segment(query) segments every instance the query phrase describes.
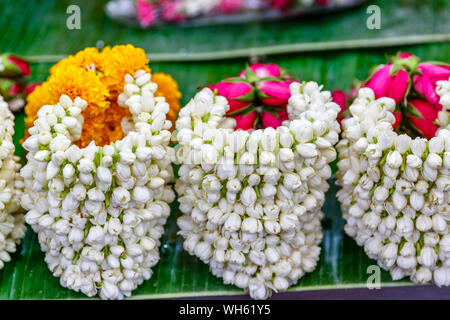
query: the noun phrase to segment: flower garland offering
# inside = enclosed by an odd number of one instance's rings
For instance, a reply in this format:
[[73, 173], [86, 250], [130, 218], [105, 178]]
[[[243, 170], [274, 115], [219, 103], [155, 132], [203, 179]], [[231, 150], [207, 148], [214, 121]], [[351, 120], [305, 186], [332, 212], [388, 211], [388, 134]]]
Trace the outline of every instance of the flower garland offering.
[[[340, 129], [336, 118], [340, 107], [331, 101], [331, 94], [314, 82], [290, 82], [287, 110], [289, 119], [276, 128], [248, 129], [247, 122], [245, 127], [237, 128], [235, 123], [241, 124], [238, 119], [226, 116], [236, 105], [244, 109], [253, 90], [238, 81], [232, 82], [241, 89], [239, 95], [235, 95], [233, 90], [225, 91], [229, 95], [223, 96], [218, 93], [228, 86], [222, 82], [213, 90], [204, 87], [180, 112], [176, 125], [175, 136], [179, 144], [177, 157], [181, 164], [175, 187], [179, 197], [180, 209], [183, 214], [177, 221], [184, 239], [183, 248], [208, 264], [213, 275], [223, 278], [224, 283], [235, 285], [246, 290], [253, 299], [267, 299], [273, 292], [284, 291], [306, 273], [314, 269], [319, 258], [322, 237], [321, 220], [323, 216], [322, 207], [328, 187], [327, 180], [331, 175], [330, 163], [335, 159], [336, 153], [333, 145], [337, 142]], [[259, 65], [261, 71], [269, 71], [274, 65], [265, 66]], [[250, 70], [258, 77], [258, 72], [253, 65]], [[263, 99], [272, 99], [272, 95], [266, 94]], [[243, 95], [246, 99], [235, 99]]]
[[26, 229], [23, 214], [20, 207], [20, 199], [23, 191], [24, 185], [23, 181], [18, 172], [20, 168], [19, 157], [14, 155], [15, 149], [12, 137], [14, 134], [14, 117], [3, 98], [0, 95], [0, 269], [2, 269], [5, 263], [11, 260], [10, 254], [16, 251], [16, 247], [21, 241], [25, 234]]
[[21, 204], [28, 211], [25, 217], [26, 221], [38, 235], [40, 245], [45, 254], [45, 260], [54, 276], [59, 277], [62, 285], [90, 296], [98, 295], [103, 299], [120, 299], [131, 294], [134, 289], [153, 274], [151, 268], [158, 262], [160, 241], [166, 220], [170, 213], [169, 203], [174, 200], [174, 193], [168, 184], [174, 178], [172, 169], [173, 151], [169, 146], [171, 122], [165, 119], [170, 107], [163, 97], [156, 97], [157, 85], [150, 81], [152, 76], [144, 70], [138, 70], [134, 76], [126, 75], [123, 93], [118, 94], [118, 106], [130, 110], [132, 123], [125, 127], [125, 137], [102, 147], [92, 141], [86, 148], [80, 148], [73, 143], [82, 138], [82, 128], [89, 120], [84, 121], [83, 114], [90, 107], [87, 101], [77, 97], [73, 100], [64, 94], [55, 105], [44, 105], [38, 111], [34, 126], [29, 129], [30, 136], [22, 145], [28, 152], [26, 157], [29, 162], [20, 170], [25, 182], [25, 191]]
[[424, 283], [432, 281], [439, 286], [450, 286], [450, 236], [449, 232], [450, 210], [450, 122], [450, 68], [440, 63], [419, 63], [418, 58], [409, 54], [402, 54], [394, 58], [390, 64], [378, 68], [369, 81], [364, 83], [348, 109], [349, 117], [342, 120], [342, 139], [337, 146], [339, 157], [337, 178], [342, 188], [337, 194], [346, 222], [345, 231], [361, 245], [370, 258], [376, 259], [379, 265], [390, 272], [394, 280], [408, 276], [414, 282]]
[[275, 17], [280, 18], [292, 15], [300, 15], [305, 13], [353, 6], [365, 0], [111, 0], [106, 7], [106, 11], [111, 17], [116, 18], [130, 22], [137, 22], [141, 28], [145, 28], [164, 23], [178, 23], [191, 20], [200, 19], [217, 18], [222, 22], [228, 18], [231, 21], [244, 21], [256, 18], [271, 18]]
[[[93, 140], [98, 146], [107, 145], [111, 142], [122, 139], [125, 135], [121, 124], [126, 124], [131, 115], [129, 109], [120, 107], [117, 100], [119, 95], [125, 84], [125, 75], [134, 73], [142, 69], [150, 73], [148, 65], [149, 61], [146, 57], [144, 50], [128, 45], [119, 45], [112, 47], [105, 47], [101, 52], [96, 48], [87, 48], [74, 55], [62, 60], [51, 68], [49, 78], [39, 86], [28, 96], [25, 108], [27, 128], [31, 128], [37, 117], [38, 110], [44, 105], [57, 103], [61, 95], [66, 94], [72, 99], [79, 97], [87, 102], [88, 106], [82, 112], [84, 123], [80, 139], [75, 143], [80, 147], [87, 147]], [[170, 106], [167, 118], [173, 122], [180, 107], [179, 100], [181, 96], [177, 84], [170, 75], [159, 73], [154, 73], [151, 80], [159, 86], [155, 95], [165, 97]]]

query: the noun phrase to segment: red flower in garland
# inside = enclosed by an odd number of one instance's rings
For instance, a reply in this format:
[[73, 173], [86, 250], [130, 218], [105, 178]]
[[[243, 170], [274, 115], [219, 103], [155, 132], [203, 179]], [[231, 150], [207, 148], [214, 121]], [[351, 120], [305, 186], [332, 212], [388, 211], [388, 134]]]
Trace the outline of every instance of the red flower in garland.
[[207, 86], [218, 94], [227, 98], [230, 108], [227, 115], [236, 120], [236, 129], [240, 129], [245, 130], [254, 129], [259, 121], [263, 127], [271, 127], [275, 128], [281, 125], [283, 121], [288, 119], [288, 114], [286, 109], [290, 95], [289, 85], [293, 82], [290, 75], [278, 65], [272, 63], [266, 64], [260, 63], [256, 63], [249, 66], [239, 73], [237, 77], [225, 79], [216, 84]]
[[10, 54], [5, 54], [0, 57], [0, 76], [5, 77], [25, 77], [29, 76], [31, 71], [29, 63], [26, 60]]
[[209, 86], [207, 87], [214, 91], [217, 90], [217, 94], [226, 97], [230, 106], [228, 113], [235, 113], [244, 109], [250, 106], [254, 99], [255, 95], [255, 91], [253, 87], [248, 83], [244, 81], [235, 82], [231, 80], [230, 81], [224, 80], [214, 85]]
[[405, 111], [405, 115], [408, 120], [410, 125], [414, 130], [425, 138], [430, 139], [434, 137], [436, 132], [439, 127], [435, 122], [437, 118], [438, 111], [433, 105], [426, 101], [419, 99], [414, 99], [409, 101], [408, 105]]

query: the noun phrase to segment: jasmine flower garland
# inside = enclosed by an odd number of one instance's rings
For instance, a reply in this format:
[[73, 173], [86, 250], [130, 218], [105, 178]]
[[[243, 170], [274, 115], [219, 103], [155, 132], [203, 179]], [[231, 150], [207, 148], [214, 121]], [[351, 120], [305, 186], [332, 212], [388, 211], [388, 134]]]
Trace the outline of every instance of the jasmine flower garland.
[[12, 137], [14, 134], [14, 117], [3, 97], [0, 95], [0, 269], [2, 269], [5, 263], [11, 260], [10, 254], [16, 251], [18, 245], [25, 234], [26, 228], [24, 224], [24, 220], [23, 213], [20, 207], [20, 197], [22, 196], [24, 185], [23, 180], [18, 173], [20, 168], [19, 162], [20, 158], [14, 155], [15, 149]]
[[245, 289], [253, 299], [267, 299], [273, 292], [284, 291], [306, 273], [314, 270], [320, 254], [322, 207], [328, 187], [327, 180], [331, 175], [330, 163], [337, 157], [333, 145], [337, 143], [340, 127], [336, 119], [340, 107], [331, 100], [331, 94], [314, 82], [293, 82], [290, 86], [291, 95], [288, 106], [289, 119], [276, 129], [270, 128], [248, 131], [240, 130], [234, 131], [235, 119], [224, 117], [229, 108], [226, 97], [217, 95], [208, 88], [203, 89], [180, 111], [176, 126], [175, 136], [179, 144], [177, 158], [181, 165], [175, 187], [179, 197], [180, 209], [183, 214], [177, 221], [184, 240], [183, 247], [192, 255], [196, 256], [209, 265], [211, 272], [227, 283]]
[[25, 219], [37, 233], [41, 248], [45, 253], [45, 260], [54, 276], [59, 277], [61, 285], [90, 296], [98, 295], [103, 299], [120, 299], [131, 294], [134, 289], [153, 274], [151, 269], [159, 260], [158, 249], [166, 220], [170, 213], [169, 203], [174, 200], [174, 193], [168, 184], [173, 178], [172, 166], [173, 151], [169, 146], [171, 122], [165, 119], [170, 107], [162, 97], [153, 97], [158, 85], [151, 82], [151, 75], [140, 69], [134, 76], [127, 75], [123, 93], [119, 95], [118, 104], [130, 109], [134, 126], [127, 126], [126, 138], [98, 148], [93, 141], [82, 150], [74, 144], [81, 136], [83, 121], [81, 113], [88, 105], [84, 100], [77, 98], [73, 101], [64, 94], [55, 106], [43, 105], [38, 112], [38, 118], [29, 130], [31, 135], [23, 144], [28, 153], [26, 157], [28, 161], [20, 172], [25, 181], [25, 192], [21, 202], [27, 213]]
[[433, 138], [428, 140], [420, 137], [412, 138], [406, 134], [399, 134], [392, 129], [396, 119], [393, 114], [396, 104], [394, 99], [383, 97], [376, 99], [373, 90], [369, 88], [360, 89], [357, 97], [349, 108], [351, 117], [342, 121], [343, 132], [342, 139], [337, 146], [339, 154], [337, 181], [343, 187], [337, 194], [346, 221], [345, 232], [356, 240], [364, 249], [370, 258], [375, 259], [382, 268], [389, 270], [394, 281], [408, 276], [412, 281], [420, 283], [433, 282], [439, 286], [450, 286], [450, 236], [449, 232], [450, 216], [450, 128], [448, 124], [450, 103], [450, 81], [438, 81], [436, 91], [439, 96], [442, 107], [437, 120], [441, 127]]

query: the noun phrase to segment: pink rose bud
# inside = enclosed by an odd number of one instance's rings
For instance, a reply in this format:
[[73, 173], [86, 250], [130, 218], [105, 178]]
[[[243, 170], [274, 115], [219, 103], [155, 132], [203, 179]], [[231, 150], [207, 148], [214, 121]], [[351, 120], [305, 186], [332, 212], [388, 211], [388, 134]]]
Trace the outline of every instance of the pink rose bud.
[[415, 91], [424, 96], [427, 101], [432, 104], [435, 105], [439, 103], [439, 97], [436, 92], [436, 82], [443, 80], [448, 80], [450, 76], [450, 66], [433, 64], [431, 63], [421, 63], [417, 69], [423, 74], [417, 74], [413, 76], [413, 86]]
[[374, 92], [377, 99], [383, 97], [389, 97], [394, 99], [397, 104], [404, 99], [408, 89], [410, 79], [408, 74], [405, 70], [399, 69], [393, 76], [391, 72], [393, 65], [384, 65], [379, 68], [371, 77], [367, 83], [362, 85], [362, 87], [367, 87], [371, 88]]
[[294, 81], [262, 81], [258, 83], [257, 88], [258, 88], [257, 93], [258, 96], [265, 105], [274, 106], [286, 106], [290, 97], [290, 91], [289, 86]]
[[418, 99], [414, 99], [409, 101], [408, 105], [405, 111], [405, 115], [409, 121], [409, 123], [414, 130], [419, 134], [428, 139], [430, 139], [435, 136], [435, 134], [439, 126], [434, 123], [437, 118], [438, 112], [437, 108], [426, 101]]
[[344, 91], [339, 89], [332, 91], [332, 100], [336, 103], [341, 107], [341, 110], [338, 115], [337, 119], [340, 124], [343, 119], [344, 119], [351, 115], [350, 114], [350, 113], [347, 106], [351, 103], [356, 96], [357, 95], [357, 91], [355, 87], [356, 86], [352, 86], [348, 94]]
[[32, 92], [33, 92], [36, 87], [42, 84], [40, 83], [34, 83], [27, 85], [25, 89], [26, 96], [27, 95], [28, 95]]
[[323, 6], [327, 5], [330, 1], [331, 0], [316, 0], [316, 3], [319, 5]]
[[399, 70], [392, 78], [392, 80], [389, 88], [387, 93], [387, 97], [389, 97], [395, 100], [397, 104], [401, 102], [405, 97], [409, 86], [410, 80], [409, 74], [404, 70]]
[[162, 3], [162, 16], [161, 14], [162, 20], [170, 22], [176, 22], [174, 23], [180, 22], [184, 20], [186, 16], [183, 12], [183, 7], [181, 2], [173, 1], [166, 1]]
[[393, 125], [393, 129], [396, 130], [399, 126], [402, 120], [402, 113], [400, 112], [393, 112], [393, 114], [395, 118], [395, 123]]
[[411, 53], [400, 53], [396, 55], [398, 56], [398, 57], [402, 59], [406, 60], [412, 56], [414, 55]]
[[255, 76], [259, 78], [276, 77], [280, 77], [285, 73], [283, 69], [277, 65], [273, 63], [266, 64], [260, 63], [254, 63], [243, 70], [239, 73], [238, 77], [245, 78], [249, 70], [252, 71]]
[[250, 113], [246, 114], [238, 114], [230, 116], [236, 120], [236, 125], [235, 130], [246, 130], [253, 129], [255, 126], [256, 118], [257, 114], [256, 111], [251, 111]]
[[155, 7], [154, 6], [149, 0], [137, 0], [136, 7], [136, 11], [138, 20], [141, 27], [148, 27], [154, 24], [156, 21], [157, 16]]
[[273, 111], [274, 112], [263, 111], [262, 114], [261, 119], [262, 117], [262, 123], [264, 127], [265, 128], [269, 127], [276, 128], [280, 126], [281, 126], [282, 122], [286, 120], [288, 120], [288, 114], [286, 109], [281, 109], [283, 110]]
[[333, 91], [332, 92], [332, 100], [340, 106], [341, 110], [338, 115], [337, 119], [340, 124], [345, 117], [345, 113], [347, 109], [347, 94], [342, 90], [335, 90]]
[[253, 87], [248, 83], [244, 81], [237, 82], [224, 80], [214, 85], [208, 86], [212, 91], [217, 90], [217, 94], [226, 97], [228, 101], [230, 108], [227, 114], [235, 113], [239, 111], [243, 111], [243, 109], [251, 105], [254, 99], [255, 95], [255, 91]]
[[13, 55], [7, 54], [3, 54], [0, 58], [0, 76], [9, 77], [25, 77], [30, 75], [30, 68], [29, 63], [25, 60]]
[[6, 99], [4, 100], [9, 100], [14, 98], [17, 96], [22, 94], [25, 88], [25, 84], [23, 83], [12, 80], [11, 79], [3, 78], [4, 79], [0, 79], [0, 94]]
[[222, 0], [218, 6], [219, 11], [220, 11], [227, 14], [233, 13], [239, 10], [242, 6], [244, 2], [244, 0]]
[[270, 7], [273, 8], [280, 10], [284, 10], [288, 9], [291, 4], [291, 1], [289, 0], [271, 0], [269, 4]]

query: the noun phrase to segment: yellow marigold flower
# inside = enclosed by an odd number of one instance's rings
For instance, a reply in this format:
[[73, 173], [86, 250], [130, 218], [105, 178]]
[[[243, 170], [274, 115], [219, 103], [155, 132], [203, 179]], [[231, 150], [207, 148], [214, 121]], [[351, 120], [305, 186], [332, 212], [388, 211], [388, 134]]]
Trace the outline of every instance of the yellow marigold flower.
[[87, 102], [89, 107], [82, 112], [85, 122], [81, 139], [76, 143], [81, 146], [87, 146], [92, 139], [97, 144], [101, 143], [103, 139], [102, 134], [98, 133], [103, 131], [105, 124], [105, 114], [110, 104], [108, 100], [109, 93], [105, 85], [101, 83], [99, 78], [96, 73], [76, 66], [67, 65], [65, 68], [51, 75], [46, 82], [36, 88], [27, 98], [27, 105], [25, 106], [26, 120], [27, 128], [31, 127], [34, 121], [37, 117], [37, 112], [44, 104], [54, 104], [58, 102], [61, 95], [65, 94], [74, 99], [78, 96]]
[[118, 95], [122, 92], [125, 81], [124, 79], [126, 74], [134, 75], [135, 72], [142, 69], [150, 73], [150, 69], [148, 66], [149, 61], [146, 57], [144, 49], [136, 48], [129, 44], [127, 45], [119, 45], [112, 47], [106, 47], [102, 50], [101, 55], [103, 63], [102, 76], [101, 78], [102, 82], [106, 84], [111, 95], [112, 100], [116, 100]]
[[180, 109], [180, 104], [181, 92], [179, 91], [177, 82], [173, 78], [173, 77], [167, 74], [161, 73], [153, 73], [152, 76], [152, 81], [157, 83], [158, 87], [155, 96], [161, 96], [165, 97], [167, 102], [171, 106], [167, 115], [167, 119], [171, 121], [173, 126], [175, 122], [176, 117]]
[[[76, 143], [82, 147], [87, 146], [91, 141], [95, 141], [96, 145], [104, 145], [124, 137], [121, 125], [122, 119], [130, 116], [129, 110], [121, 107], [117, 104], [117, 99], [125, 83], [125, 74], [133, 74], [137, 71], [143, 69], [147, 72], [151, 72], [148, 66], [149, 61], [146, 57], [144, 50], [130, 45], [119, 45], [112, 47], [105, 47], [101, 52], [96, 48], [87, 48], [60, 61], [51, 68], [49, 78], [41, 85], [36, 88], [27, 98], [27, 103], [25, 110], [27, 117], [25, 121], [28, 129], [32, 126], [40, 107], [46, 104], [55, 104], [64, 93], [73, 99], [78, 96], [87, 101], [88, 107], [83, 111], [84, 123], [81, 139]], [[173, 123], [180, 108], [179, 100], [181, 95], [178, 89], [178, 85], [172, 77], [161, 73], [152, 75], [152, 81], [159, 85], [155, 96], [164, 96], [171, 107], [167, 116]]]
[[63, 70], [69, 66], [75, 66], [89, 70], [98, 72], [102, 72], [103, 68], [103, 58], [101, 54], [96, 47], [88, 47], [81, 51], [64, 59], [61, 60], [49, 69], [50, 74], [54, 74], [61, 70]]

